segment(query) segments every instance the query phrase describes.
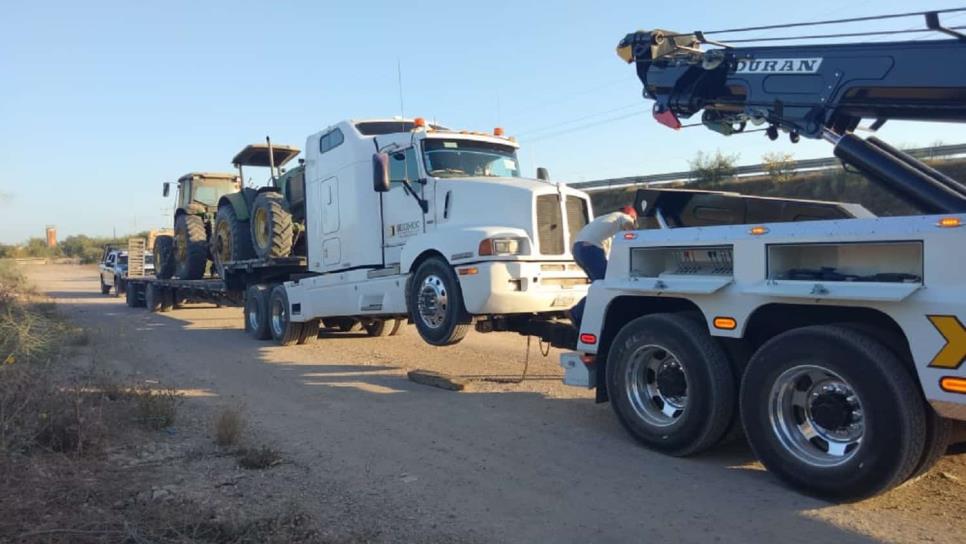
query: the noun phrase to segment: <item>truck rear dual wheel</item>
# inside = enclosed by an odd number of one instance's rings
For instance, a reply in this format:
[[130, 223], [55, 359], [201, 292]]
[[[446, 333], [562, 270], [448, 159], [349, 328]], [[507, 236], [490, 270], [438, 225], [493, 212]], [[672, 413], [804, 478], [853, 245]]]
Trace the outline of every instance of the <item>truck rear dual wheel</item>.
[[440, 257], [431, 257], [420, 264], [413, 274], [407, 298], [407, 304], [413, 321], [422, 339], [431, 345], [444, 346], [455, 344], [461, 341], [468, 332], [472, 323], [472, 318], [465, 309], [460, 284], [452, 267]]
[[245, 330], [254, 338], [260, 340], [266, 340], [272, 337], [268, 322], [268, 301], [269, 291], [268, 286], [262, 285], [252, 285], [246, 290], [244, 311], [245, 313]]
[[250, 237], [256, 255], [263, 259], [289, 256], [292, 252], [294, 228], [292, 216], [282, 195], [275, 192], [263, 192], [255, 198], [252, 208], [250, 226], [251, 230]]
[[204, 276], [209, 254], [205, 224], [201, 217], [182, 213], [175, 221], [174, 249], [175, 263], [175, 274], [178, 278], [190, 280], [199, 279]]
[[249, 230], [249, 221], [243, 221], [238, 218], [233, 206], [227, 204], [219, 207], [215, 218], [210, 246], [212, 259], [220, 276], [225, 277], [224, 263], [249, 259], [254, 258], [254, 253], [251, 236]]
[[372, 319], [361, 322], [367, 336], [374, 337], [384, 337], [397, 335], [401, 331], [402, 320], [398, 319]]
[[174, 238], [169, 235], [160, 235], [155, 238], [153, 249], [153, 253], [156, 265], [155, 272], [156, 277], [160, 279], [169, 279], [173, 277], [175, 272], [176, 264], [174, 256]]
[[740, 398], [741, 417], [750, 446], [767, 469], [792, 486], [807, 493], [833, 500], [856, 500], [871, 496], [902, 483], [919, 469], [931, 463], [927, 440], [936, 446], [943, 429], [927, 433], [927, 406], [911, 372], [892, 351], [869, 335], [845, 326], [824, 325], [799, 328], [784, 333], [765, 343], [752, 357], [743, 377]]
[[638, 318], [626, 324], [618, 333], [612, 344], [606, 367], [607, 390], [619, 421], [638, 440], [648, 447], [673, 455], [682, 456], [698, 453], [718, 443], [728, 430], [736, 414], [737, 381], [724, 351], [709, 334], [704, 324], [680, 314], [656, 314]]
[[272, 289], [268, 299], [269, 317], [269, 326], [272, 337], [278, 345], [286, 346], [298, 342], [303, 332], [303, 324], [291, 321], [289, 312], [290, 308], [286, 290], [283, 285], [276, 285]]

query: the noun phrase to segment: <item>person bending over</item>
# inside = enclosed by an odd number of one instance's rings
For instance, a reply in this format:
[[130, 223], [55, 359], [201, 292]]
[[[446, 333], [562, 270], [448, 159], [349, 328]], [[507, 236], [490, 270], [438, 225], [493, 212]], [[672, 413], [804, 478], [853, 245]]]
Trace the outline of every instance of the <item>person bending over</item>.
[[[605, 278], [608, 256], [613, 237], [620, 231], [636, 229], [637, 214], [635, 209], [631, 206], [624, 206], [621, 210], [600, 216], [582, 228], [576, 237], [572, 249], [572, 254], [576, 263], [582, 268], [592, 282]], [[570, 310], [571, 320], [579, 329], [586, 300], [585, 296]]]

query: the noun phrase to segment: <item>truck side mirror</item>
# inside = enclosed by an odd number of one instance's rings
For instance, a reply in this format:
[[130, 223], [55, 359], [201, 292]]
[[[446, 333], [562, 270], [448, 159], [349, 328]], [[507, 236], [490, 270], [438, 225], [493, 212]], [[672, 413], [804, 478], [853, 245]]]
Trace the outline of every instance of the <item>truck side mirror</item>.
[[164, 182], [163, 185], [163, 197], [168, 197], [170, 192], [170, 182]]
[[372, 158], [373, 174], [373, 189], [377, 192], [387, 192], [390, 190], [389, 167], [389, 158], [387, 154], [383, 153], [375, 153]]
[[536, 171], [536, 176], [538, 180], [549, 181], [550, 177], [548, 169], [544, 167], [538, 167]]

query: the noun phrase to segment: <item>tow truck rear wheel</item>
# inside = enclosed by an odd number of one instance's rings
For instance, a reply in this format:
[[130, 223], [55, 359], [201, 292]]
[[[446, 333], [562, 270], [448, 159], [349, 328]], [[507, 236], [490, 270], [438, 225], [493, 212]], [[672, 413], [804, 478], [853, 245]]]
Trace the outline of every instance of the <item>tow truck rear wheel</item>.
[[703, 324], [680, 314], [656, 314], [637, 318], [624, 326], [613, 341], [606, 369], [607, 386], [613, 407], [621, 423], [633, 436], [648, 447], [676, 456], [691, 455], [711, 447], [722, 439], [736, 414], [736, 380], [724, 351], [711, 337]]
[[871, 496], [900, 484], [912, 475], [922, 460], [927, 433], [926, 407], [920, 391], [908, 369], [892, 351], [869, 335], [844, 326], [822, 325], [795, 329], [772, 338], [753, 355], [743, 377], [740, 398], [741, 417], [749, 443], [766, 468], [787, 483], [809, 494], [836, 500], [855, 500]]
[[269, 316], [269, 326], [272, 337], [279, 345], [285, 346], [290, 345], [298, 341], [303, 331], [303, 323], [291, 322], [289, 312], [289, 302], [287, 297], [287, 293], [283, 285], [277, 285], [272, 289], [268, 300]]
[[264, 285], [252, 285], [246, 289], [244, 310], [245, 314], [245, 331], [254, 338], [260, 340], [266, 340], [272, 337], [268, 324], [268, 287]]
[[466, 311], [459, 282], [454, 271], [445, 260], [439, 257], [430, 257], [419, 265], [413, 276], [407, 299], [408, 307], [413, 321], [422, 339], [431, 345], [445, 346], [459, 343], [468, 332], [472, 323], [472, 318]]

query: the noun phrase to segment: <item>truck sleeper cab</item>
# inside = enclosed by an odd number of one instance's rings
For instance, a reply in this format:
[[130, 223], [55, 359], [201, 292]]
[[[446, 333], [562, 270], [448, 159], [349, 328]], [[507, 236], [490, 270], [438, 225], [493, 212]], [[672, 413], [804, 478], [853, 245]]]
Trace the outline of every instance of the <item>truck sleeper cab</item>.
[[462, 339], [476, 315], [562, 313], [586, 293], [587, 278], [571, 258], [571, 239], [592, 217], [587, 194], [550, 181], [521, 178], [515, 141], [498, 135], [453, 131], [418, 120], [343, 121], [309, 137], [305, 147], [306, 244], [308, 273], [284, 284], [284, 302], [268, 308], [274, 321], [317, 327], [320, 318], [331, 322], [347, 317], [368, 323], [410, 318], [424, 340], [434, 345], [450, 345]]

